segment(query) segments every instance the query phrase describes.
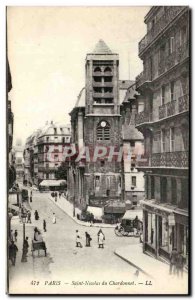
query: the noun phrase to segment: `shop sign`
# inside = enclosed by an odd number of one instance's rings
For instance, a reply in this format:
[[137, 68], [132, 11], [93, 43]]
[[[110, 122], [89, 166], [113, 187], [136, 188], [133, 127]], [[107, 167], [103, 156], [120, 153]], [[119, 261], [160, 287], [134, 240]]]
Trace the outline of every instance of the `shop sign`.
[[175, 218], [174, 214], [170, 214], [168, 217], [168, 225], [171, 226], [175, 226]]

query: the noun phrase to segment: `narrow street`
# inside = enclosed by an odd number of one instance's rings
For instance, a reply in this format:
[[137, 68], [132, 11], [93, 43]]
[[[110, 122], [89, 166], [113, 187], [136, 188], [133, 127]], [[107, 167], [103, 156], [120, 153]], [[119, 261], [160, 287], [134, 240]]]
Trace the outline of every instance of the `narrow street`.
[[[118, 247], [140, 242], [137, 238], [117, 237], [114, 232], [113, 228], [102, 228], [105, 235], [105, 249], [99, 249], [97, 242], [97, 233], [99, 229], [94, 227], [86, 227], [77, 224], [49, 199], [48, 194], [36, 192], [33, 193], [33, 202], [30, 203], [32, 210], [32, 224], [26, 224], [26, 236], [29, 235], [29, 245], [33, 236], [33, 230], [36, 225], [41, 230], [44, 240], [46, 243], [48, 255], [44, 258], [44, 253], [41, 249], [39, 257], [36, 250], [34, 260], [29, 250], [28, 263], [21, 263], [18, 256], [15, 268], [10, 266], [10, 291], [12, 288], [12, 277], [16, 281], [17, 268], [20, 268], [20, 275], [24, 280], [24, 273], [28, 285], [33, 280], [37, 280], [44, 285], [47, 280], [63, 281], [64, 284], [70, 285], [75, 288], [72, 282], [87, 280], [94, 281], [110, 280], [121, 281], [132, 281], [136, 279], [135, 275], [136, 269], [115, 255], [114, 250]], [[83, 248], [75, 248], [75, 231], [78, 229], [82, 238]], [[12, 226], [13, 230], [19, 228], [21, 237], [18, 241], [18, 248], [22, 249], [22, 227], [17, 219]], [[85, 230], [92, 236], [91, 248], [85, 247]], [[34, 215], [35, 208], [38, 210], [40, 219], [35, 222]], [[45, 219], [47, 224], [47, 232], [43, 232], [43, 219]], [[52, 225], [52, 216], [54, 212], [56, 215], [57, 223]], [[144, 278], [140, 273], [139, 279]], [[27, 270], [27, 264], [31, 271]]]

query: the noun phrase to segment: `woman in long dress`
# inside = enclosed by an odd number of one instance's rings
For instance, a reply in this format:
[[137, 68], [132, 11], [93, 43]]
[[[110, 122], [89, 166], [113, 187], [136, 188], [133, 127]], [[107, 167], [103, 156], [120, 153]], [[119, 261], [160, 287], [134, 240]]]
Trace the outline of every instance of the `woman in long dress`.
[[98, 233], [98, 242], [99, 248], [104, 248], [105, 239], [105, 235], [103, 233], [101, 229], [100, 229]]
[[55, 224], [56, 224], [56, 217], [54, 212], [53, 214], [52, 223]]

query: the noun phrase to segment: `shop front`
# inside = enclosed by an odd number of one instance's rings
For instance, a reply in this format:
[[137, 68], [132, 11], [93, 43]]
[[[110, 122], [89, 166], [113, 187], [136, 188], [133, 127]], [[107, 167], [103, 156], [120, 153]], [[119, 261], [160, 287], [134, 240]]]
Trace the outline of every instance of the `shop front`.
[[163, 206], [152, 203], [147, 203], [150, 201], [142, 201], [143, 212], [144, 218], [143, 217], [144, 227], [144, 240], [143, 238], [144, 246], [144, 251], [153, 254], [156, 258], [161, 257], [169, 261], [171, 251], [176, 245], [176, 229], [175, 220], [173, 212], [173, 209], [168, 208]]
[[188, 268], [189, 254], [189, 233], [188, 214], [185, 212], [181, 213], [181, 212], [176, 211], [175, 215], [176, 227], [176, 245], [177, 251], [181, 253], [183, 256], [185, 261], [185, 265], [187, 269]]

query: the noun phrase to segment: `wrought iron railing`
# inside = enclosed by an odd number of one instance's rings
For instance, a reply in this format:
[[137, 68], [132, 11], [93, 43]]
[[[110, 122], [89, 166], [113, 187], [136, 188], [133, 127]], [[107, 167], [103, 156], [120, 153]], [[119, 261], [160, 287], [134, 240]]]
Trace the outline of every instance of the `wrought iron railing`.
[[150, 156], [140, 158], [142, 159], [137, 160], [137, 167], [156, 167], [183, 168], [187, 168], [188, 166], [189, 160], [188, 151], [176, 151], [174, 152], [154, 153]]
[[151, 159], [151, 166], [154, 167], [171, 167], [184, 168], [188, 167], [188, 151], [177, 151], [173, 152], [155, 153], [152, 154]]
[[162, 119], [176, 114], [176, 100], [172, 101], [171, 101], [159, 107], [159, 119]]
[[150, 113], [146, 111], [143, 111], [141, 112], [136, 115], [136, 125], [141, 125], [139, 124], [145, 123], [152, 122], [152, 113]]
[[186, 94], [184, 95], [180, 97], [179, 97], [178, 101], [179, 107], [179, 111], [180, 113], [186, 111], [190, 110], [189, 109], [189, 94]]
[[160, 32], [166, 28], [169, 24], [182, 10], [186, 9], [186, 7], [182, 6], [169, 6], [171, 7], [167, 7], [166, 11], [162, 16], [155, 24], [151, 30], [147, 33], [139, 43], [139, 54], [155, 39]]

